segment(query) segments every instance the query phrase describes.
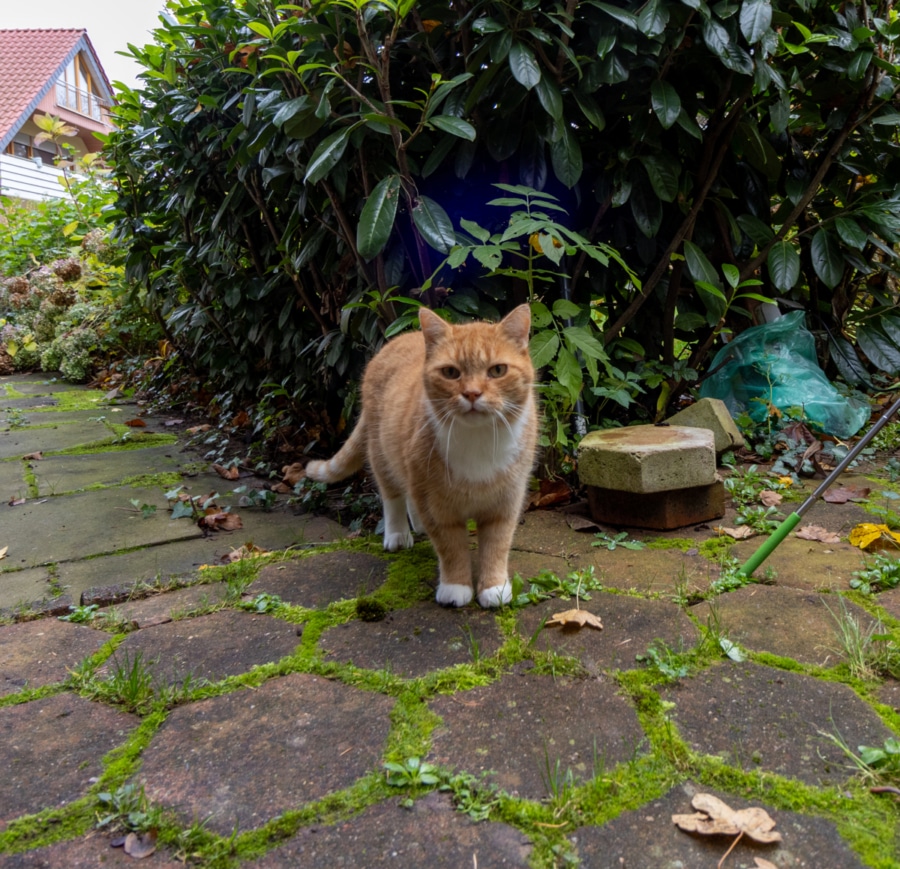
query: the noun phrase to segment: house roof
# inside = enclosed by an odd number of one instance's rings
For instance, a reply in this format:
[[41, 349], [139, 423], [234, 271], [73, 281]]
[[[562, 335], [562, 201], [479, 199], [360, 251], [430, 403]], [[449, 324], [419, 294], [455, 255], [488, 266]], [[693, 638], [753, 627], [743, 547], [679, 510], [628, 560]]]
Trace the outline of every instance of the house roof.
[[4, 150], [15, 134], [32, 115], [39, 103], [54, 84], [69, 62], [80, 51], [84, 53], [95, 79], [106, 92], [98, 95], [111, 100], [113, 91], [85, 29], [0, 29], [0, 151]]

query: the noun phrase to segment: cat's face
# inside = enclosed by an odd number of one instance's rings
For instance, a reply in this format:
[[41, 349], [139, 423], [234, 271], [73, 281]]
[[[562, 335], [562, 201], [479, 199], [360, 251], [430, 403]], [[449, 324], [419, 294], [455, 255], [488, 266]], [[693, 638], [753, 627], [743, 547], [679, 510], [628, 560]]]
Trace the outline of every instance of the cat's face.
[[426, 345], [425, 388], [437, 420], [443, 423], [461, 424], [467, 427], [494, 426], [500, 419], [507, 424], [518, 417], [528, 402], [534, 378], [528, 347], [529, 309], [523, 305], [498, 324], [476, 323], [460, 326], [451, 326], [429, 311], [421, 316]]

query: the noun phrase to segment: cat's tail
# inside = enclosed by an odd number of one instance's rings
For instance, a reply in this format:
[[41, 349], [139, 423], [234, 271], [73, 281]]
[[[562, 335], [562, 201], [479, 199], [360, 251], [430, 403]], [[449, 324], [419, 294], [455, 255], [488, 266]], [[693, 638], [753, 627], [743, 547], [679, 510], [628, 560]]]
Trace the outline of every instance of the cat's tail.
[[345, 479], [363, 468], [366, 456], [366, 439], [365, 414], [362, 414], [352, 433], [341, 449], [331, 458], [327, 460], [315, 460], [308, 463], [305, 469], [305, 475], [313, 481], [331, 483]]

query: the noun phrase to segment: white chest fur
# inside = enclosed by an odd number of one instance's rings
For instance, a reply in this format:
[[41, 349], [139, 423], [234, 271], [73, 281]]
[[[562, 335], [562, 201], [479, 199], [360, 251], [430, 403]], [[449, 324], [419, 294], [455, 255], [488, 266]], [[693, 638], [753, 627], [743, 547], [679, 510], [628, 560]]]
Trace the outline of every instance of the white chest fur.
[[441, 455], [454, 478], [471, 483], [486, 483], [519, 459], [526, 446], [524, 442], [526, 429], [530, 422], [530, 415], [535, 412], [531, 402], [516, 419], [508, 420], [492, 415], [487, 415], [475, 422], [464, 422], [457, 420], [440, 421], [431, 413], [431, 423]]

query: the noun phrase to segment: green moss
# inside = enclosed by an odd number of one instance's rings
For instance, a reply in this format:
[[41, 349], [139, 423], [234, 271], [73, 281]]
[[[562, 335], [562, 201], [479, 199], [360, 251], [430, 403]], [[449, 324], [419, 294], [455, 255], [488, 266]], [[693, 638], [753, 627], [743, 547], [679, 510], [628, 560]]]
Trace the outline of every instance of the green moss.
[[708, 539], [699, 544], [698, 550], [701, 555], [711, 561], [718, 563], [722, 557], [730, 554], [731, 549], [735, 541], [725, 536], [721, 536]]
[[143, 488], [160, 487], [168, 490], [181, 484], [182, 480], [181, 474], [177, 472], [161, 472], [154, 474], [147, 474], [130, 476], [123, 479], [117, 484], [120, 486], [128, 486], [134, 488]]
[[697, 547], [698, 545], [697, 541], [685, 538], [657, 538], [646, 542], [646, 548], [653, 550], [669, 550], [673, 549], [685, 552]]

